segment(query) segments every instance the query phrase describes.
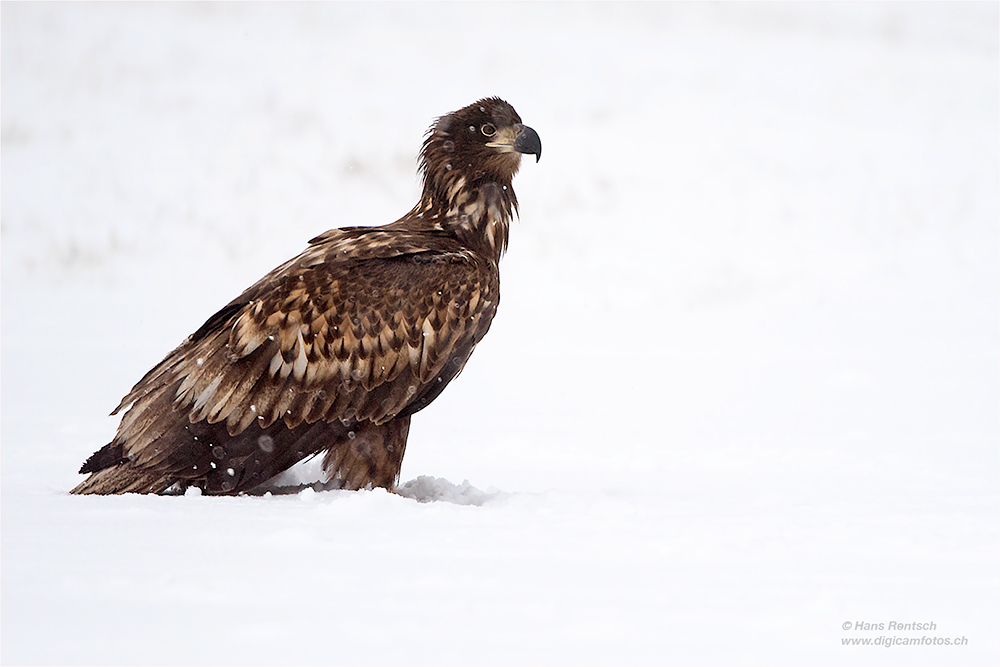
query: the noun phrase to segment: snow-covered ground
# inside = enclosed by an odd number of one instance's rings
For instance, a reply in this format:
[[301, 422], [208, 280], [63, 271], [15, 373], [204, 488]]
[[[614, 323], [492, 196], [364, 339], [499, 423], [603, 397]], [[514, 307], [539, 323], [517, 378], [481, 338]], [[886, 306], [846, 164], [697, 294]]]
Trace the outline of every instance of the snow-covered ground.
[[[996, 665], [1000, 659], [1000, 27], [998, 4], [169, 4], [6, 4], [2, 8], [2, 659], [3, 664], [193, 664]], [[118, 421], [105, 416], [138, 378], [218, 307], [328, 227], [388, 223], [409, 209], [418, 194], [414, 158], [431, 119], [488, 94], [506, 97], [543, 139], [543, 160], [525, 163], [515, 182], [522, 212], [503, 265], [503, 302], [492, 330], [459, 379], [413, 423], [399, 496], [380, 491], [259, 497], [70, 497], [81, 461], [111, 438]], [[959, 639], [960, 645], [883, 646], [885, 637]], [[899, 629], [891, 623], [934, 623], [928, 630]]]

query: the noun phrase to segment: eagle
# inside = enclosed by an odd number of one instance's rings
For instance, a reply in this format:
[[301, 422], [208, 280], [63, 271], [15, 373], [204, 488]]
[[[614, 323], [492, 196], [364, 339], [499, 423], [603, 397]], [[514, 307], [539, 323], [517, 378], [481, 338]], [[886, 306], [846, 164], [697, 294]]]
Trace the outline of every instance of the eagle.
[[507, 246], [509, 226], [518, 204], [511, 184], [524, 153], [540, 158], [542, 141], [507, 102], [492, 96], [438, 118], [429, 129], [418, 158], [423, 191], [415, 207], [391, 225], [332, 229], [314, 238], [302, 253], [273, 270], [213, 315], [145, 375], [122, 400], [112, 415], [125, 411], [113, 440], [86, 460], [79, 473], [90, 475], [70, 492], [75, 494], [182, 493], [193, 486], [209, 495], [231, 495], [252, 491], [298, 462], [323, 453], [323, 472], [331, 489], [396, 488], [412, 415], [428, 406], [461, 371], [491, 325], [499, 302], [499, 261]]

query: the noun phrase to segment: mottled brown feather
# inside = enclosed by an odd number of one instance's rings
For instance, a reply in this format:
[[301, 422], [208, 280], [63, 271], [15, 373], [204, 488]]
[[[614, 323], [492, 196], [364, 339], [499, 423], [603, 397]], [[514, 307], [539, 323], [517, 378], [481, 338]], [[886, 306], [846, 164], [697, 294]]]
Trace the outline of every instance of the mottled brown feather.
[[[137, 383], [112, 414], [125, 411], [114, 440], [87, 460], [81, 471], [92, 473], [73, 493], [167, 492], [197, 485], [207, 493], [233, 493], [254, 488], [301, 459], [325, 451], [324, 467], [329, 478], [350, 489], [369, 485], [393, 488], [401, 463], [411, 415], [429, 404], [462, 369], [475, 347], [488, 330], [499, 301], [498, 262], [506, 246], [509, 221], [517, 206], [511, 183], [523, 152], [541, 153], [540, 143], [507, 103], [492, 97], [441, 118], [429, 132], [420, 156], [424, 187], [420, 202], [404, 217], [388, 226], [333, 229], [313, 239], [303, 253], [275, 269], [219, 311]], [[507, 144], [497, 143], [493, 133], [511, 138]]]

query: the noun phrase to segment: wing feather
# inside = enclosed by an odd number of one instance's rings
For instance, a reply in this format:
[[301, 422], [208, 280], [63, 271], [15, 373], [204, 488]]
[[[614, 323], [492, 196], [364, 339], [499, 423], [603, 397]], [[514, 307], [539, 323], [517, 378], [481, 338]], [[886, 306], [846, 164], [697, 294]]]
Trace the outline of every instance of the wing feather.
[[304, 423], [363, 420], [381, 424], [401, 413], [416, 411], [460, 370], [446, 365], [453, 356], [466, 359], [492, 318], [496, 300], [483, 298], [497, 290], [495, 266], [477, 259], [445, 236], [348, 228], [319, 236], [303, 254], [275, 270], [214, 316], [135, 386], [117, 409], [129, 406], [115, 439], [124, 444], [124, 455], [146, 461], [162, 461], [171, 453], [156, 451], [155, 441], [182, 420], [186, 423], [223, 424], [230, 436], [236, 436], [255, 423], [264, 430], [281, 420], [290, 430]]

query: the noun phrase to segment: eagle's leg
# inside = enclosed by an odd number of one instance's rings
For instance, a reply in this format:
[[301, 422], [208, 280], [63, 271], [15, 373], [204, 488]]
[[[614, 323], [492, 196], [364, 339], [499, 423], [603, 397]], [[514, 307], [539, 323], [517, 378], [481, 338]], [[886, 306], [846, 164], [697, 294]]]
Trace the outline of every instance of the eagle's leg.
[[394, 489], [400, 470], [408, 433], [410, 417], [404, 415], [381, 425], [366, 421], [358, 422], [349, 428], [346, 433], [338, 437], [326, 454], [323, 465], [327, 480], [331, 482], [339, 482], [341, 488], [355, 490], [369, 486]]

